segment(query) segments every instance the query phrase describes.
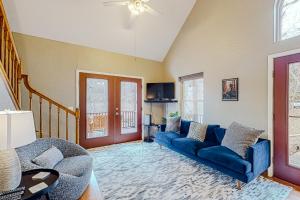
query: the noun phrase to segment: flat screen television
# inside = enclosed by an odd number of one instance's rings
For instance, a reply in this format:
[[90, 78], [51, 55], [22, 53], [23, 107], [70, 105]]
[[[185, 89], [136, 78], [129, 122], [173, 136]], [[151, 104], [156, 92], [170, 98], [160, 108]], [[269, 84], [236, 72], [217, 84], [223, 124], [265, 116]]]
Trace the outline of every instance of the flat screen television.
[[171, 100], [175, 99], [175, 83], [148, 83], [147, 86], [147, 100]]

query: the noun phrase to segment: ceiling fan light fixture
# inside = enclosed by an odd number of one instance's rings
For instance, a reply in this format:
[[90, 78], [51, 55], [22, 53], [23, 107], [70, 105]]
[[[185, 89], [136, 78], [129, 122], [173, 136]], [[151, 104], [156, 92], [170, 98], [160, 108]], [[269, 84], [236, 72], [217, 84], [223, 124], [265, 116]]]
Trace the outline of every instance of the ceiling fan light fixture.
[[146, 9], [144, 5], [144, 2], [140, 0], [135, 0], [131, 1], [128, 5], [128, 8], [132, 14], [137, 15], [141, 14], [141, 13], [145, 12]]
[[103, 1], [104, 6], [124, 6], [128, 7], [128, 8], [131, 13], [131, 15], [137, 16], [145, 12], [156, 16], [160, 15], [160, 13], [158, 12], [150, 6], [149, 7], [148, 2], [151, 0], [112, 0], [104, 2]]

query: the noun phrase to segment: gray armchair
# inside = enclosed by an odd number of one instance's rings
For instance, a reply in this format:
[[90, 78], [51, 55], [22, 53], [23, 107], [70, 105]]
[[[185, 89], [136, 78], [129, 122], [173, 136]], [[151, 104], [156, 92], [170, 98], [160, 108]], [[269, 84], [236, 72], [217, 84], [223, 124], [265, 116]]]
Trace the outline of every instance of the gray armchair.
[[56, 188], [50, 194], [50, 199], [57, 200], [75, 200], [79, 198], [83, 193], [87, 187], [90, 181], [92, 170], [92, 165], [93, 161], [92, 158], [87, 151], [78, 145], [61, 139], [54, 139], [40, 139], [28, 145], [16, 149], [21, 163], [22, 171], [27, 171], [29, 170], [41, 168], [41, 167], [32, 163], [32, 159], [36, 157], [53, 146], [57, 147], [64, 155], [64, 159], [53, 168], [58, 171], [60, 174], [59, 182]]

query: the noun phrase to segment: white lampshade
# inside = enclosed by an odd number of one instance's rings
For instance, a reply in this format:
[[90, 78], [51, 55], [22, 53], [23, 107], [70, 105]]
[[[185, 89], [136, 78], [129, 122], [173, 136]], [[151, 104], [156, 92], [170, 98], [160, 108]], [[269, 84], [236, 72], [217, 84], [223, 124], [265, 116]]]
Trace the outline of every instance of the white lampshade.
[[1, 111], [0, 114], [0, 150], [10, 149], [13, 148], [17, 148], [31, 143], [35, 141], [36, 139], [36, 135], [34, 122], [33, 115], [31, 111]]

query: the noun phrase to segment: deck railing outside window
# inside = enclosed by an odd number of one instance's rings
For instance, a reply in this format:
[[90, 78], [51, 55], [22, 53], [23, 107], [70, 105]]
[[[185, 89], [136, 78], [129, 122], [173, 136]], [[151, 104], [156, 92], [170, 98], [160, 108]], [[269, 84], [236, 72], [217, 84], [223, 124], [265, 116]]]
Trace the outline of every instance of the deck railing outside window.
[[[99, 113], [87, 113], [87, 118], [88, 122], [87, 127], [87, 132], [100, 131], [102, 131], [107, 130], [108, 122], [108, 113], [106, 112], [103, 112]], [[121, 113], [121, 127], [124, 128], [132, 128], [136, 127], [136, 111], [124, 111], [122, 112]]]

